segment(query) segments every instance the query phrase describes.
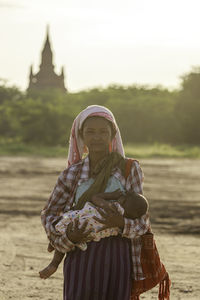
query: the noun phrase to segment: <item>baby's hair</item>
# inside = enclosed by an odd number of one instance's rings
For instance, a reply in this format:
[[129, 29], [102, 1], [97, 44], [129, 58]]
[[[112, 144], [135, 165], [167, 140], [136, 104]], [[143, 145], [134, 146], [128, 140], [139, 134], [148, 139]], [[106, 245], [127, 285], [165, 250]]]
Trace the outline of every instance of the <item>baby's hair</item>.
[[141, 216], [147, 212], [149, 207], [148, 202], [145, 197], [141, 194], [137, 193], [133, 191], [129, 191], [127, 192], [126, 193], [126, 197], [128, 197], [128, 199], [134, 199], [134, 201], [129, 201], [130, 206], [133, 206], [134, 210], [136, 210], [137, 214]]

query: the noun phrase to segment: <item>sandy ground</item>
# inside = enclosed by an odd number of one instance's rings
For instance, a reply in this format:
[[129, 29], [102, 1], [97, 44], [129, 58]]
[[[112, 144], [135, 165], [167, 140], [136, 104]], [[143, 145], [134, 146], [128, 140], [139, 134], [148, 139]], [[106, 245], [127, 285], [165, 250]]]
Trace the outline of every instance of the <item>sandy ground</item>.
[[[49, 263], [51, 255], [46, 252], [47, 240], [40, 222], [40, 211], [49, 195], [56, 181], [58, 175], [65, 166], [65, 159], [53, 159], [0, 157], [0, 185], [1, 189], [0, 202], [0, 300], [10, 299], [21, 300], [31, 299], [54, 300], [62, 300], [62, 288], [63, 284], [62, 265], [51, 279], [41, 280], [38, 275], [38, 271]], [[169, 272], [172, 281], [171, 300], [179, 299], [183, 300], [187, 299], [196, 300], [200, 299], [200, 218], [200, 160], [173, 160], [147, 159], [140, 162], [145, 174], [145, 183], [144, 187], [145, 195], [149, 199], [152, 224], [161, 258]], [[140, 297], [142, 299], [157, 299], [157, 287]]]

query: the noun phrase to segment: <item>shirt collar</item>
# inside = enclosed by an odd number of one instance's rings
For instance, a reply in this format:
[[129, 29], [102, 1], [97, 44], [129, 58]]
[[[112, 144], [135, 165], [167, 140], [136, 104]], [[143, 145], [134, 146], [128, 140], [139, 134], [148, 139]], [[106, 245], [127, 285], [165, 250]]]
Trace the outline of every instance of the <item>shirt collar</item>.
[[[79, 180], [79, 185], [83, 182], [87, 181], [89, 178], [89, 156], [85, 156], [87, 157], [83, 159], [83, 161], [82, 168]], [[126, 182], [124, 177], [121, 172], [120, 168], [116, 167], [117, 168], [114, 168], [111, 174], [112, 175], [116, 177], [122, 184], [123, 185], [125, 186], [125, 182]]]
[[81, 172], [79, 180], [79, 183], [81, 183], [88, 180], [89, 178], [89, 158], [87, 155], [86, 158], [83, 159], [82, 169]]

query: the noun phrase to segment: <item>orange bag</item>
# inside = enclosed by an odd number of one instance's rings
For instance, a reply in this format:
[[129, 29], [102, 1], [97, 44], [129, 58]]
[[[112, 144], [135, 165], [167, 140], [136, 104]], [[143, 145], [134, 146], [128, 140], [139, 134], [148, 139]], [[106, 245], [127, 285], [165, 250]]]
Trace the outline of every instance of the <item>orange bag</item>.
[[142, 236], [141, 261], [142, 269], [144, 274], [145, 280], [133, 280], [132, 287], [131, 300], [139, 300], [139, 296], [140, 294], [149, 290], [159, 284], [159, 289], [158, 300], [170, 300], [170, 286], [171, 282], [170, 281], [169, 276], [164, 266], [160, 260], [159, 253], [158, 253], [154, 238], [152, 233], [149, 232]]
[[[142, 241], [141, 254], [141, 258], [140, 256], [142, 268], [145, 279], [143, 280], [133, 280], [132, 287], [131, 296], [131, 300], [140, 300], [139, 295], [151, 289], [159, 283], [159, 287], [158, 300], [170, 300], [170, 286], [171, 284], [168, 273], [167, 273], [165, 268], [160, 259], [159, 255], [154, 238], [153, 233], [148, 232], [141, 237]], [[127, 159], [126, 168], [126, 172], [125, 176], [126, 180], [130, 173], [133, 159]]]

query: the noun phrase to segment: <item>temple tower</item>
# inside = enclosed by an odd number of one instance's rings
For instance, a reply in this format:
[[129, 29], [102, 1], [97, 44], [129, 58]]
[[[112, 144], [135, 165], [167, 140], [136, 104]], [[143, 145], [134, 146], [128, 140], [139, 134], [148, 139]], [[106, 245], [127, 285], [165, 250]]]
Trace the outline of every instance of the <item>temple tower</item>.
[[61, 68], [61, 72], [60, 75], [57, 75], [54, 70], [53, 57], [53, 53], [51, 47], [49, 36], [49, 28], [47, 27], [46, 39], [44, 45], [41, 55], [41, 62], [39, 71], [37, 74], [33, 74], [32, 64], [30, 68], [29, 79], [29, 85], [27, 91], [43, 90], [48, 89], [59, 89], [66, 93], [67, 89], [65, 88], [64, 79], [64, 67]]

